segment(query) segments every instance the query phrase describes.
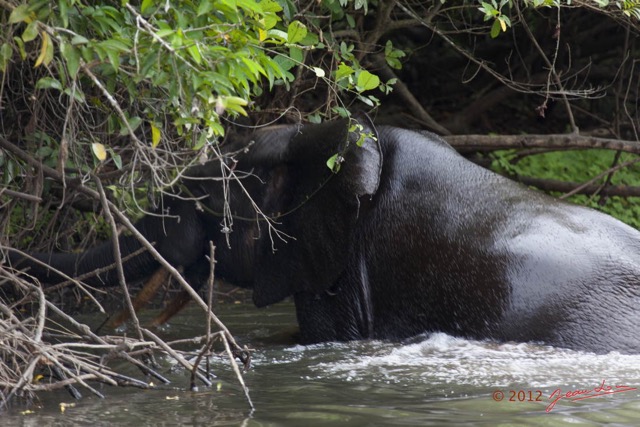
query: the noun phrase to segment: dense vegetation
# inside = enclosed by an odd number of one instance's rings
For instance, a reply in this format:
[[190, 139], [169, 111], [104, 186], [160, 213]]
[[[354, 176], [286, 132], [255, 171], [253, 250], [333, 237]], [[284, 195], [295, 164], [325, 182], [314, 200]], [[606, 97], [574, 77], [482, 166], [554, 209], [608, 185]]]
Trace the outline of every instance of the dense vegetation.
[[[105, 212], [135, 217], [152, 205], [189, 165], [219, 156], [219, 145], [227, 134], [273, 123], [326, 120], [364, 110], [381, 123], [429, 129], [443, 135], [461, 152], [501, 172], [559, 195], [575, 190], [579, 201], [611, 213], [640, 228], [640, 184], [638, 179], [640, 60], [638, 41], [640, 4], [633, 0], [420, 1], [404, 0], [166, 0], [160, 1], [0, 0], [0, 245], [33, 250], [73, 250], [110, 235], [117, 225]], [[2, 394], [40, 388], [27, 379], [36, 367], [26, 350], [43, 344], [41, 301], [51, 299], [6, 265], [0, 265], [2, 324], [0, 330], [31, 331], [29, 346], [20, 347], [17, 335], [2, 342], [4, 384]], [[39, 294], [32, 317], [14, 316], [16, 296], [32, 299]], [[85, 300], [75, 286], [67, 292]]]

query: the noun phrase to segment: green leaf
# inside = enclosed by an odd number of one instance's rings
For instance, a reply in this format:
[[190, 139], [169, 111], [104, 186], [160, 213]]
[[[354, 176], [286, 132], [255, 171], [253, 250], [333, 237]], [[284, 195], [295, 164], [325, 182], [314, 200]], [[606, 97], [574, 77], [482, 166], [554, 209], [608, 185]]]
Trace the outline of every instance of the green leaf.
[[276, 29], [271, 29], [267, 31], [267, 36], [271, 37], [271, 38], [285, 42], [287, 41], [288, 36], [286, 32]]
[[252, 13], [261, 13], [262, 9], [258, 3], [253, 0], [236, 0], [236, 3], [238, 7]]
[[400, 49], [394, 49], [392, 42], [388, 40], [385, 46], [385, 57], [387, 64], [391, 67], [395, 69], [402, 69], [402, 64], [399, 59], [407, 55]]
[[225, 133], [224, 128], [219, 122], [210, 122], [209, 125], [211, 133], [211, 134], [220, 136], [224, 136]]
[[39, 79], [37, 83], [36, 84], [36, 88], [39, 89], [56, 89], [62, 91], [62, 84], [56, 79], [52, 77], [44, 77], [40, 79]]
[[341, 117], [346, 118], [350, 117], [351, 114], [350, 113], [346, 108], [337, 106], [332, 108], [332, 111], [337, 114]]
[[322, 122], [321, 117], [319, 113], [315, 113], [308, 116], [307, 119], [309, 122], [310, 123], [319, 124]]
[[338, 81], [355, 73], [354, 69], [351, 67], [343, 63], [340, 63], [336, 72], [335, 80]]
[[371, 98], [371, 97], [360, 95], [356, 98], [358, 99], [362, 102], [370, 107], [374, 107], [374, 102]]
[[120, 60], [119, 58], [120, 56], [118, 51], [113, 49], [107, 49], [106, 52], [110, 62], [114, 70], [117, 72], [120, 66]]
[[104, 53], [109, 59], [109, 61], [116, 72], [120, 69], [120, 53], [129, 51], [129, 46], [124, 42], [120, 40], [112, 39], [101, 41], [97, 46], [103, 50], [98, 53]]
[[89, 42], [90, 41], [86, 38], [80, 35], [74, 35], [74, 36], [71, 41], [71, 44], [74, 45], [85, 44]]
[[296, 3], [292, 0], [280, 0], [279, 6], [280, 5], [283, 11], [284, 18], [288, 21], [290, 21], [297, 13]]
[[242, 61], [247, 67], [253, 75], [257, 77], [260, 75], [266, 76], [267, 75], [263, 67], [257, 62], [251, 59], [244, 57], [241, 58]]
[[84, 94], [78, 86], [71, 88], [68, 87], [64, 89], [63, 93], [70, 97], [73, 97], [77, 102], [82, 103], [86, 102], [86, 98], [85, 98]]
[[352, 15], [347, 15], [345, 16], [348, 24], [350, 28], [354, 29], [356, 25], [355, 20]]
[[269, 89], [272, 89], [277, 78], [282, 79], [285, 77], [285, 72], [280, 66], [276, 57], [274, 60], [267, 62], [266, 67], [267, 77], [269, 81]]
[[491, 29], [490, 34], [491, 38], [496, 38], [500, 33], [501, 29], [501, 25], [500, 20], [496, 19], [493, 24]]
[[259, 4], [262, 10], [262, 12], [266, 14], [271, 13], [277, 13], [283, 11], [283, 6], [278, 3], [277, 1], [273, 0], [262, 0]]
[[287, 32], [287, 41], [292, 44], [297, 43], [303, 39], [307, 34], [307, 29], [305, 25], [299, 21], [295, 20], [289, 24]]
[[68, 28], [69, 24], [69, 5], [67, 1], [65, 0], [60, 0], [58, 1], [59, 11], [59, 15], [62, 19], [64, 28]]
[[140, 124], [142, 123], [142, 119], [139, 117], [135, 116], [128, 119], [128, 121], [129, 127], [128, 127], [123, 124], [121, 124], [120, 133], [120, 135], [124, 136], [129, 134], [129, 129], [130, 127], [132, 131], [135, 131]]
[[4, 43], [0, 48], [0, 71], [5, 72], [6, 72], [8, 64], [11, 59], [13, 55], [13, 51], [10, 44], [8, 43]]
[[364, 9], [364, 14], [366, 15], [368, 12], [368, 0], [355, 0], [354, 6], [356, 11], [362, 8]]
[[289, 55], [290, 59], [294, 61], [297, 65], [303, 63], [304, 59], [303, 53], [302, 49], [298, 47], [292, 46], [289, 50]]
[[482, 7], [480, 8], [479, 9], [487, 14], [491, 16], [493, 15], [497, 15], [499, 13], [493, 5], [489, 3], [485, 2], [481, 2]]
[[319, 49], [323, 47], [320, 44], [319, 36], [311, 32], [307, 32], [306, 36], [298, 43], [304, 46], [312, 46]]
[[362, 92], [374, 89], [378, 87], [380, 83], [380, 80], [378, 76], [369, 72], [366, 70], [361, 70], [358, 76], [357, 81], [357, 91]]
[[143, 0], [141, 4], [140, 11], [144, 14], [147, 10], [149, 7], [153, 6], [154, 2], [154, 0]]
[[129, 45], [123, 41], [121, 40], [112, 39], [108, 39], [101, 42], [100, 41], [100, 46], [101, 46], [106, 49], [110, 49], [115, 50], [122, 52], [125, 52], [129, 50]]
[[197, 10], [197, 16], [200, 16], [208, 14], [210, 12], [214, 9], [214, 2], [210, 0], [204, 0], [200, 2], [200, 3]]
[[156, 32], [156, 36], [163, 38], [167, 36], [172, 35], [177, 31], [171, 28], [163, 28], [165, 29], [160, 29]]
[[246, 111], [243, 107], [248, 105], [248, 101], [242, 98], [234, 96], [223, 97], [222, 102], [225, 109], [238, 113], [244, 116], [248, 115]]
[[12, 24], [24, 22], [30, 19], [29, 4], [25, 3], [20, 5], [13, 9], [10, 15], [9, 19], [9, 23]]
[[327, 160], [326, 163], [327, 167], [334, 173], [338, 173], [340, 169], [343, 158], [337, 153], [336, 153]]
[[202, 63], [202, 57], [199, 48], [197, 44], [193, 44], [187, 48], [187, 50], [196, 63], [199, 65]]
[[142, 122], [142, 120], [140, 117], [134, 116], [129, 119], [129, 124], [133, 131], [134, 130], [135, 131]]
[[60, 51], [62, 56], [66, 62], [69, 75], [72, 80], [76, 78], [80, 65], [80, 53], [77, 48], [73, 46], [63, 42], [60, 46]]
[[19, 51], [21, 60], [26, 60], [27, 55], [24, 42], [21, 37], [14, 37], [14, 39], [13, 39], [17, 46]]
[[38, 35], [38, 25], [37, 21], [34, 21], [29, 24], [28, 24], [23, 33], [21, 37], [24, 42], [29, 42], [35, 39]]
[[118, 170], [121, 170], [123, 166], [121, 157], [119, 154], [115, 153], [111, 147], [107, 147], [107, 150], [110, 154]]

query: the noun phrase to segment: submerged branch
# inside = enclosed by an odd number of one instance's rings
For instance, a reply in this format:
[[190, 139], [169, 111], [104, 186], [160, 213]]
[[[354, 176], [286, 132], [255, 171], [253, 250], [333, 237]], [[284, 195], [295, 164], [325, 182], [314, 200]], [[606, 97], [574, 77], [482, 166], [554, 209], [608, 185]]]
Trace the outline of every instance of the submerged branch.
[[[0, 264], [0, 273], [14, 284], [16, 293], [23, 295], [22, 302], [32, 300], [31, 295], [35, 295], [35, 308], [33, 317], [22, 318], [16, 315], [18, 306], [6, 304], [4, 298], [0, 299], [0, 355], [0, 411], [10, 404], [14, 396], [34, 397], [34, 393], [66, 388], [74, 398], [80, 398], [81, 394], [74, 386], [79, 386], [99, 397], [105, 396], [91, 384], [96, 382], [116, 386], [128, 386], [145, 389], [154, 388], [152, 383], [125, 375], [110, 368], [107, 363], [113, 359], [120, 359], [140, 368], [145, 375], [149, 375], [165, 383], [169, 381], [138, 358], [151, 354], [162, 354], [174, 359], [187, 369], [191, 370], [208, 387], [211, 383], [199, 370], [201, 361], [209, 365], [211, 343], [218, 337], [222, 339], [225, 350], [232, 358], [236, 356], [229, 345], [225, 331], [210, 332], [198, 340], [206, 342], [207, 349], [196, 363], [189, 363], [176, 346], [185, 346], [183, 341], [166, 342], [148, 329], [140, 329], [150, 340], [144, 340], [123, 336], [98, 336], [85, 324], [80, 323], [45, 298], [41, 288], [30, 283], [11, 269]], [[252, 409], [253, 405], [237, 365], [233, 359], [231, 363]], [[69, 325], [61, 329], [51, 330], [44, 322], [52, 316], [56, 316], [56, 324]], [[3, 283], [3, 291], [9, 291], [6, 286], [7, 282]]]

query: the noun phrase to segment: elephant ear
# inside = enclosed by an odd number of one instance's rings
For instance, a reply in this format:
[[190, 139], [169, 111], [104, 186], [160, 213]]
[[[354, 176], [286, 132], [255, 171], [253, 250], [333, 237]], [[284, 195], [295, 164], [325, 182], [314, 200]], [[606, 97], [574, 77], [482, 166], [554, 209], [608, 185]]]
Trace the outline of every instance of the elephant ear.
[[289, 138], [281, 138], [286, 132], [267, 133], [256, 138], [252, 152], [245, 160], [256, 165], [269, 165], [271, 170], [262, 204], [263, 211], [276, 213], [275, 228], [281, 233], [282, 240], [273, 232], [267, 234], [262, 225], [263, 234], [257, 248], [253, 294], [255, 304], [260, 307], [274, 303], [298, 292], [323, 292], [331, 287], [347, 266], [358, 222], [366, 216], [370, 200], [378, 189], [382, 166], [382, 153], [374, 126], [362, 120], [346, 119], [315, 125], [300, 126], [290, 129]]

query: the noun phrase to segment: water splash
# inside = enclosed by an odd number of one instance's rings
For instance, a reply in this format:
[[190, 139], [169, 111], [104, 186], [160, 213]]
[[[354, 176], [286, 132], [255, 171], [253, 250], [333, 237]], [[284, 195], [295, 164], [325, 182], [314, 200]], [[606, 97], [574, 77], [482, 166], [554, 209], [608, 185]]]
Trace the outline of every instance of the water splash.
[[[516, 384], [525, 384], [529, 387], [553, 387], [579, 384], [596, 386], [604, 379], [609, 384], [640, 384], [640, 355], [623, 355], [616, 353], [601, 355], [531, 344], [513, 343], [498, 344], [490, 342], [466, 340], [441, 333], [434, 333], [401, 345], [386, 342], [372, 341], [362, 343], [328, 344], [304, 347], [298, 345], [287, 350], [294, 359], [306, 358], [310, 369], [318, 374], [334, 376], [350, 381], [360, 380], [408, 383], [412, 382], [467, 385], [482, 387], [508, 386]], [[336, 360], [322, 361], [318, 353], [328, 352], [343, 355]]]

